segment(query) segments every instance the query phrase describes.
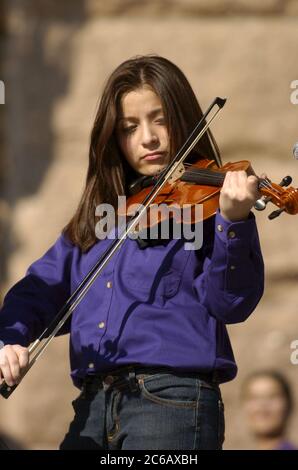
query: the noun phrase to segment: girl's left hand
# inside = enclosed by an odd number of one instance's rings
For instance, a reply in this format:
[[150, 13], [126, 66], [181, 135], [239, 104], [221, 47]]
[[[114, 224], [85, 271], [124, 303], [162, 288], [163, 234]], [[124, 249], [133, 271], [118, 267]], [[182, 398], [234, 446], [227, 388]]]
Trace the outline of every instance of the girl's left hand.
[[245, 171], [227, 171], [224, 182], [220, 194], [219, 204], [221, 215], [226, 219], [233, 222], [247, 219], [251, 209], [255, 203], [261, 196], [261, 195], [258, 189], [258, 178], [253, 175], [249, 175], [249, 177]]

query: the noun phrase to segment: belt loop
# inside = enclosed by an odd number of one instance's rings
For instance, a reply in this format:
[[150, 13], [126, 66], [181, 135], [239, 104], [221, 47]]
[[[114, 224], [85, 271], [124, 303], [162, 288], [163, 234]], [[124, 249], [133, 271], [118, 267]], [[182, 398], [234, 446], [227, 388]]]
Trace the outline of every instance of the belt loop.
[[134, 369], [130, 369], [132, 370], [129, 370], [129, 383], [130, 389], [133, 393], [134, 392], [138, 390], [138, 386], [136, 376], [135, 370]]

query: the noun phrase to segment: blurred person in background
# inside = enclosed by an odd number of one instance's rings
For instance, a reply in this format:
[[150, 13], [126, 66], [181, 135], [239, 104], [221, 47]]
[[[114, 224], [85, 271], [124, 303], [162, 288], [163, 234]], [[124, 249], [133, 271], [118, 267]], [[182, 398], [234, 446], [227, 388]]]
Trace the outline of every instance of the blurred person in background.
[[256, 443], [256, 450], [297, 450], [296, 446], [288, 440], [286, 433], [288, 422], [293, 410], [293, 399], [290, 385], [283, 375], [276, 371], [266, 370], [254, 372], [247, 377], [243, 383], [241, 396], [248, 425]]

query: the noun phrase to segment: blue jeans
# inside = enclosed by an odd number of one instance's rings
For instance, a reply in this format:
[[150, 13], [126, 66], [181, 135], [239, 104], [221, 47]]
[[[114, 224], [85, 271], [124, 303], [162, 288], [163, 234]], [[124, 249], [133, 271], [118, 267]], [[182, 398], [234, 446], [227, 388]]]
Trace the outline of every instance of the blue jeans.
[[74, 418], [70, 425], [69, 430], [60, 446], [61, 450], [75, 449], [122, 450], [212, 450], [221, 449], [224, 439], [224, 407], [219, 386], [208, 377], [196, 372], [178, 372], [165, 368], [134, 366], [123, 366], [115, 371], [98, 376], [89, 376], [86, 380], [79, 396], [72, 402], [75, 413]]

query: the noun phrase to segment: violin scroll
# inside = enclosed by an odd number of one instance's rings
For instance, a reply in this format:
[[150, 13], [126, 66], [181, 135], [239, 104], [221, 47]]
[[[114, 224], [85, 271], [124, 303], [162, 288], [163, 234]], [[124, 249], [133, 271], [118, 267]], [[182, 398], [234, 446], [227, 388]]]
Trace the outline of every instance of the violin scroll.
[[270, 221], [277, 217], [283, 212], [293, 215], [298, 214], [298, 189], [291, 186], [287, 188], [284, 188], [290, 185], [293, 179], [289, 176], [285, 176], [279, 185], [273, 183], [267, 178], [260, 178], [259, 187], [260, 192], [263, 194], [262, 198], [257, 201], [254, 207], [258, 210], [264, 210], [266, 206], [269, 201], [276, 205], [279, 208], [275, 211], [273, 211], [268, 217]]

